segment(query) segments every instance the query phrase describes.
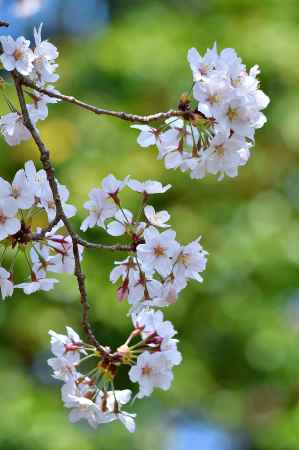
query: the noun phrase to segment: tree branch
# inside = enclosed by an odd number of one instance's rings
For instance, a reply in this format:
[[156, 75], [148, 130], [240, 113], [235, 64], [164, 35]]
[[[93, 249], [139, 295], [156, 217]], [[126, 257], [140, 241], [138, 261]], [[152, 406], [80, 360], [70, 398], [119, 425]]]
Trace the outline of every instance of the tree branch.
[[101, 355], [107, 357], [111, 350], [103, 346], [98, 342], [92, 330], [89, 320], [89, 311], [90, 307], [87, 298], [87, 293], [85, 283], [85, 276], [82, 270], [80, 259], [78, 237], [64, 213], [58, 190], [58, 186], [54, 174], [54, 169], [51, 163], [50, 155], [38, 132], [32, 123], [27, 108], [22, 87], [22, 82], [17, 72], [15, 70], [12, 74], [14, 80], [19, 101], [23, 117], [24, 124], [29, 131], [40, 153], [40, 157], [43, 167], [46, 172], [48, 181], [51, 189], [56, 207], [56, 221], [62, 220], [72, 240], [75, 265], [75, 274], [80, 294], [80, 301], [82, 305], [82, 326], [91, 344], [95, 346]]
[[[75, 234], [76, 240], [81, 246], [92, 249], [105, 250], [115, 252], [122, 251], [127, 252], [134, 251], [133, 245], [119, 244], [115, 244], [113, 245], [97, 243], [88, 241], [82, 238], [76, 233]], [[54, 221], [50, 223], [48, 227], [39, 232], [30, 234], [28, 236], [28, 241], [40, 241], [44, 239], [46, 235], [55, 225]]]
[[19, 75], [20, 83], [50, 97], [51, 97], [70, 103], [94, 113], [97, 115], [103, 115], [112, 116], [126, 121], [133, 122], [148, 123], [159, 120], [163, 120], [172, 117], [178, 116], [178, 117], [186, 115], [186, 112], [177, 110], [170, 110], [166, 112], [161, 112], [154, 114], [145, 116], [127, 113], [126, 112], [114, 111], [96, 107], [92, 105], [86, 103], [77, 99], [73, 96], [69, 96], [36, 86], [29, 78]]

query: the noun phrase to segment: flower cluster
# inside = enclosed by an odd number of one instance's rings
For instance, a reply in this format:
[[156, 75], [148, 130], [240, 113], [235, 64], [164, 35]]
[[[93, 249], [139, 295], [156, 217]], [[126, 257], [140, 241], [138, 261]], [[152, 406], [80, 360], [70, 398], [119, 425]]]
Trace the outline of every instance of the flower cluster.
[[[135, 430], [134, 414], [123, 411], [122, 406], [128, 403], [132, 394], [130, 390], [114, 390], [114, 383], [119, 367], [123, 365], [131, 367], [128, 374], [131, 381], [139, 384], [138, 399], [151, 394], [154, 388], [169, 389], [173, 378], [172, 368], [180, 363], [182, 359], [181, 355], [177, 348], [177, 341], [174, 337], [176, 333], [171, 323], [163, 320], [163, 315], [161, 311], [146, 310], [133, 317], [134, 329], [124, 344], [113, 353], [107, 348], [100, 352], [93, 346], [83, 343], [78, 335], [70, 327], [66, 327], [67, 335], [62, 335], [50, 330], [52, 352], [54, 357], [49, 359], [48, 363], [53, 371], [53, 377], [64, 382], [61, 393], [65, 407], [71, 409], [69, 418], [71, 422], [76, 422], [82, 419], [86, 420], [94, 428], [104, 423], [120, 420], [131, 433]], [[85, 365], [90, 367], [88, 374], [83, 374], [82, 369]], [[139, 337], [138, 343], [131, 345], [131, 341]]]
[[188, 59], [193, 75], [193, 96], [196, 102], [196, 107], [192, 109], [190, 100], [188, 96], [182, 96], [179, 107], [183, 118], [171, 118], [166, 120], [164, 125], [154, 128], [148, 125], [132, 125], [140, 131], [137, 142], [144, 148], [155, 144], [158, 149], [158, 159], [164, 159], [166, 169], [179, 169], [184, 172], [189, 170], [191, 178], [200, 179], [209, 174], [217, 174], [220, 181], [224, 176], [235, 177], [238, 173], [238, 167], [246, 164], [250, 155], [250, 149], [254, 142], [254, 136], [255, 130], [262, 127], [267, 119], [261, 111], [268, 105], [269, 99], [259, 88], [259, 82], [257, 77], [260, 72], [258, 66], [254, 66], [247, 72], [246, 67], [233, 49], [224, 49], [219, 55], [215, 45], [202, 57], [194, 47], [188, 51]]
[[[115, 391], [111, 377], [108, 376], [108, 372], [104, 370], [104, 363], [101, 359], [95, 348], [82, 342], [79, 336], [70, 327], [66, 327], [67, 335], [62, 335], [50, 330], [52, 352], [55, 357], [48, 360], [48, 364], [53, 370], [53, 377], [64, 382], [61, 392], [62, 397], [65, 407], [71, 409], [69, 417], [70, 421], [74, 423], [84, 419], [88, 421], [89, 425], [95, 428], [103, 423], [108, 423], [119, 419], [131, 433], [135, 430], [135, 425], [134, 420], [135, 414], [130, 414], [121, 410], [122, 406], [128, 403], [131, 397], [131, 391], [127, 390]], [[96, 358], [97, 362], [96, 367], [91, 370], [88, 375], [83, 375], [77, 368], [92, 358]], [[107, 384], [112, 386], [112, 390], [107, 389]]]
[[[15, 71], [22, 75], [27, 77], [40, 87], [46, 87], [53, 92], [58, 92], [50, 85], [60, 78], [55, 72], [58, 66], [55, 61], [58, 56], [57, 48], [53, 44], [41, 39], [42, 23], [39, 28], [34, 30], [35, 45], [34, 49], [30, 49], [30, 41], [21, 36], [15, 40], [10, 36], [0, 36], [0, 41], [3, 52], [0, 57], [0, 60], [5, 70], [10, 72]], [[8, 102], [11, 112], [0, 117], [0, 130], [9, 146], [14, 146], [19, 144], [23, 141], [30, 139], [31, 135], [25, 126], [22, 114], [16, 110], [12, 104]], [[48, 104], [53, 103], [57, 103], [58, 99], [53, 98], [34, 90], [27, 93], [33, 103], [27, 104], [28, 112], [32, 123], [34, 127], [39, 120], [45, 120], [48, 115]]]
[[163, 320], [163, 315], [161, 311], [155, 311], [151, 309], [141, 311], [138, 315], [133, 315], [133, 322], [135, 326], [135, 331], [140, 330], [142, 338], [142, 344], [136, 347], [143, 350], [137, 359], [136, 364], [132, 366], [129, 372], [129, 377], [132, 382], [137, 382], [139, 385], [138, 399], [150, 395], [156, 386], [164, 390], [169, 390], [173, 377], [172, 368], [181, 363], [182, 359], [181, 353], [177, 349], [177, 341], [174, 337], [176, 333], [171, 322]]
[[[92, 189], [89, 194], [90, 200], [83, 205], [90, 213], [80, 226], [83, 231], [95, 226], [103, 227], [111, 236], [119, 236], [124, 235], [129, 239], [131, 246], [131, 251], [126, 259], [115, 262], [116, 266], [110, 274], [110, 281], [114, 283], [121, 279], [121, 284], [117, 291], [118, 300], [122, 301], [127, 298], [129, 303], [132, 307], [130, 313], [137, 312], [146, 307], [162, 307], [176, 302], [178, 295], [186, 286], [189, 279], [193, 279], [199, 282], [203, 281], [200, 273], [206, 269], [207, 252], [202, 249], [199, 238], [187, 245], [182, 245], [177, 242], [175, 231], [171, 230], [168, 223], [170, 216], [167, 211], [160, 211], [156, 212], [153, 206], [148, 204], [151, 195], [165, 193], [171, 186], [164, 186], [156, 181], [141, 182], [128, 178], [124, 180], [117, 180], [113, 175], [109, 175], [102, 181], [102, 187]], [[135, 216], [130, 210], [123, 208], [119, 193], [126, 186], [140, 195], [140, 212]]]
[[[49, 224], [56, 217], [56, 207], [46, 174], [44, 170], [37, 171], [33, 162], [28, 160], [23, 169], [18, 170], [11, 183], [0, 177], [0, 245], [3, 249], [0, 258], [0, 286], [2, 299], [12, 295], [15, 287], [23, 290], [25, 294], [30, 294], [40, 290], [47, 291], [53, 288], [57, 280], [46, 276], [48, 272], [60, 272], [74, 273], [74, 261], [72, 243], [70, 237], [57, 233], [63, 224], [59, 223], [49, 232], [40, 235], [40, 228], [32, 229], [40, 213], [47, 217]], [[14, 265], [19, 254], [23, 256], [29, 269], [29, 281], [16, 284], [14, 278]], [[76, 212], [75, 207], [67, 203], [69, 192], [65, 186], [58, 184], [60, 195], [63, 202], [63, 209], [67, 217], [72, 217]], [[12, 262], [7, 270], [2, 266], [9, 249], [14, 252]]]
[[[155, 388], [169, 389], [173, 379], [173, 368], [181, 363], [182, 357], [177, 348], [176, 332], [171, 322], [165, 320], [160, 308], [173, 304], [191, 279], [201, 283], [207, 262], [207, 253], [200, 244], [200, 236], [186, 246], [179, 243], [169, 223], [170, 215], [167, 210], [157, 211], [151, 203], [152, 195], [163, 194], [172, 187], [153, 180], [141, 182], [129, 177], [119, 181], [112, 173], [102, 180], [101, 186], [92, 189], [84, 206], [88, 214], [80, 226], [83, 232], [95, 227], [103, 228], [109, 235], [126, 239], [127, 244], [110, 247], [82, 240], [68, 220], [76, 214], [76, 208], [68, 203], [69, 191], [55, 179], [50, 164], [49, 152], [44, 149], [37, 131], [32, 135], [41, 153], [44, 170], [37, 170], [30, 160], [16, 174], [11, 183], [0, 177], [0, 291], [3, 299], [13, 294], [15, 288], [22, 289], [25, 294], [51, 290], [58, 280], [48, 277], [48, 273], [76, 273], [83, 312], [82, 321], [89, 343], [83, 342], [77, 333], [67, 326], [65, 335], [50, 332], [53, 357], [47, 361], [53, 372], [53, 377], [64, 382], [61, 392], [63, 403], [70, 411], [70, 422], [76, 422], [84, 418], [92, 427], [118, 420], [132, 433], [135, 429], [135, 415], [122, 409], [131, 399], [132, 393], [129, 389], [115, 390], [115, 384], [120, 366], [128, 367], [128, 379], [139, 386], [135, 399], [150, 396]], [[248, 72], [233, 49], [225, 49], [219, 55], [215, 46], [201, 57], [195, 48], [189, 50], [188, 58], [193, 74], [193, 102], [187, 94], [181, 97], [178, 112], [161, 113], [153, 117], [169, 117], [158, 129], [147, 124], [131, 126], [140, 131], [137, 141], [144, 148], [155, 144], [167, 168], [190, 172], [191, 178], [202, 178], [208, 173], [235, 177], [239, 167], [247, 162], [255, 131], [267, 121], [261, 110], [267, 106], [269, 99], [259, 88], [257, 77], [259, 70], [256, 65]], [[28, 130], [28, 122], [6, 96], [10, 112], [0, 117], [0, 131], [9, 145], [14, 146], [31, 137], [30, 128], [48, 117], [48, 105], [62, 99], [96, 112], [97, 108], [58, 93], [52, 86], [59, 78], [56, 72], [58, 52], [55, 46], [41, 38], [42, 25], [34, 31], [35, 48], [23, 37], [0, 36], [0, 60], [4, 68], [13, 75], [22, 112], [27, 111], [32, 124]], [[89, 322], [87, 296], [81, 264], [83, 249], [82, 243], [85, 247], [119, 249], [127, 252], [124, 260], [116, 261], [109, 280], [114, 284], [118, 283], [117, 296], [119, 301], [128, 300], [133, 329], [126, 341], [114, 351], [98, 342], [94, 335]], [[139, 211], [135, 213], [124, 207], [121, 198], [121, 190], [130, 188], [140, 199]], [[20, 283], [15, 281], [14, 265], [18, 256], [23, 256], [29, 271], [28, 280]], [[101, 110], [101, 114], [105, 113], [132, 121], [132, 114]], [[143, 124], [154, 118], [136, 116]], [[42, 214], [44, 229], [37, 221], [38, 214]], [[23, 93], [30, 97], [31, 104], [25, 104]], [[30, 90], [23, 91], [22, 86], [30, 86]], [[65, 236], [64, 225], [68, 232]]]

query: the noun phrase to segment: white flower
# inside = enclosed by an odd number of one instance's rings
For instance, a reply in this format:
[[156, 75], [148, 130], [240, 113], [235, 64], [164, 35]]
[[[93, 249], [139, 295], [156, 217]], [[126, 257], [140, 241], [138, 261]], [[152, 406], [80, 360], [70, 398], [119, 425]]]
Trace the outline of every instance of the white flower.
[[198, 129], [194, 126], [186, 125], [183, 119], [176, 119], [172, 118], [166, 119], [165, 122], [171, 127], [163, 134], [168, 136], [167, 140], [169, 143], [169, 147], [177, 148], [179, 142], [183, 139], [186, 144], [191, 147], [198, 142], [199, 138], [199, 134]]
[[198, 239], [185, 246], [183, 246], [179, 249], [178, 254], [176, 257], [176, 262], [173, 269], [173, 273], [175, 278], [175, 282], [179, 284], [181, 288], [186, 286], [186, 279], [190, 278], [195, 280], [199, 282], [203, 282], [202, 276], [199, 274], [206, 269], [207, 259], [207, 252], [203, 250], [203, 249], [199, 242], [201, 238], [199, 237]]
[[14, 203], [0, 199], [0, 241], [4, 239], [10, 235], [13, 235], [19, 231], [21, 227], [21, 223], [15, 216], [17, 212], [17, 208]]
[[142, 328], [142, 333], [146, 336], [152, 335], [154, 333], [164, 339], [168, 339], [173, 337], [176, 333], [172, 324], [170, 321], [164, 321], [164, 317], [162, 311], [156, 311], [149, 309], [150, 310], [145, 310], [141, 312], [137, 315], [132, 317], [134, 324], [136, 328]]
[[12, 296], [14, 288], [14, 286], [10, 278], [11, 278], [11, 274], [8, 272], [2, 267], [0, 267], [0, 286], [2, 298], [3, 300], [7, 297]]
[[128, 303], [132, 305], [132, 307], [129, 314], [137, 314], [145, 308], [149, 306], [161, 306], [156, 303], [156, 298], [158, 298], [161, 293], [162, 286], [160, 282], [153, 278], [147, 278], [144, 273], [139, 273], [134, 275], [136, 276], [130, 278], [128, 289]]
[[132, 224], [133, 222], [133, 216], [132, 212], [126, 209], [121, 209], [123, 210], [118, 210], [114, 216], [116, 220], [109, 223], [107, 227], [107, 233], [113, 236], [120, 236], [126, 233], [128, 225]]
[[107, 176], [102, 180], [102, 187], [104, 192], [108, 195], [112, 197], [114, 197], [126, 186], [128, 177], [123, 180], [119, 180], [114, 177], [115, 176], [111, 174]]
[[138, 144], [142, 147], [147, 147], [156, 144], [157, 138], [159, 134], [159, 133], [156, 128], [151, 127], [148, 125], [131, 125], [131, 128], [133, 128], [137, 129], [141, 131], [137, 139]]
[[172, 266], [172, 261], [171, 259], [175, 254], [180, 246], [175, 240], [176, 233], [172, 230], [167, 230], [161, 233], [159, 233], [157, 229], [152, 226], [145, 230], [144, 235], [145, 244], [138, 245], [137, 250], [137, 255], [142, 267], [146, 273], [152, 273], [154, 269], [162, 276], [167, 276], [171, 272]]
[[41, 35], [42, 25], [41, 23], [38, 29], [34, 28], [35, 45], [33, 67], [34, 65], [33, 77], [37, 80], [40, 85], [44, 85], [46, 83], [53, 83], [59, 79], [59, 75], [54, 72], [58, 66], [54, 61], [55, 61], [59, 54], [57, 48], [52, 44], [47, 41], [42, 41]]
[[15, 146], [19, 144], [23, 141], [25, 141], [31, 138], [31, 134], [24, 124], [22, 115], [16, 112], [12, 112], [0, 117], [0, 130], [7, 144], [11, 146]]
[[143, 339], [147, 338], [148, 345], [154, 348], [158, 345], [158, 349], [161, 353], [164, 359], [163, 364], [169, 369], [181, 363], [182, 359], [181, 353], [177, 349], [177, 340], [172, 338], [176, 333], [175, 329], [170, 321], [164, 321], [163, 315], [161, 311], [155, 311], [150, 309], [148, 310], [144, 310], [136, 316], [133, 316], [133, 322], [136, 328], [142, 329], [142, 335]]
[[210, 141], [210, 146], [207, 150], [206, 167], [207, 172], [214, 174], [220, 173], [219, 178], [221, 180], [225, 174], [230, 177], [235, 177], [238, 173], [238, 167], [244, 165], [247, 161], [249, 157], [249, 149], [251, 145], [242, 138], [235, 135], [228, 137], [226, 133], [220, 132]]
[[217, 53], [216, 42], [212, 49], [208, 49], [203, 57], [201, 57], [197, 50], [194, 48], [189, 49], [187, 58], [193, 73], [193, 79], [195, 82], [200, 80], [205, 77], [208, 76], [215, 66], [217, 61], [217, 57], [218, 57]]
[[75, 371], [66, 379], [64, 384], [61, 389], [61, 395], [63, 403], [66, 408], [71, 408], [76, 405], [76, 401], [72, 400], [73, 396], [82, 397], [89, 394], [89, 393], [94, 394], [94, 392], [91, 387], [91, 378], [85, 377], [80, 373]]
[[224, 103], [228, 100], [232, 94], [233, 87], [231, 85], [230, 80], [223, 78], [222, 73], [215, 73], [208, 78], [201, 82], [195, 83], [193, 90], [193, 94], [195, 99], [199, 101], [198, 110], [200, 111], [207, 117], [215, 116], [216, 113], [222, 108]]
[[32, 63], [34, 58], [32, 50], [30, 48], [30, 41], [25, 39], [24, 37], [19, 37], [15, 40], [10, 36], [1, 36], [0, 41], [2, 45], [3, 51], [2, 56], [1, 54], [0, 59], [4, 67], [8, 71], [12, 71], [15, 69], [23, 75], [28, 76], [31, 72], [33, 68], [33, 64]]
[[111, 422], [115, 420], [121, 421], [126, 428], [131, 433], [135, 431], [135, 420], [136, 414], [132, 414], [122, 411], [122, 406], [126, 404], [130, 401], [131, 397], [131, 391], [127, 389], [123, 390], [119, 390], [103, 392], [101, 390], [97, 396], [96, 403], [104, 416], [104, 420], [107, 422]]
[[176, 283], [176, 285], [168, 279], [162, 283], [161, 284], [159, 292], [156, 293], [155, 298], [152, 299], [152, 305], [148, 305], [150, 306], [155, 307], [162, 307], [170, 305], [176, 303], [178, 295], [181, 289]]
[[74, 403], [73, 408], [69, 415], [69, 419], [71, 423], [75, 423], [83, 419], [87, 420], [87, 421], [92, 428], [97, 428], [99, 423], [104, 423], [104, 421], [99, 418], [99, 410], [96, 404], [91, 400], [89, 398], [83, 397], [70, 396], [70, 398]]
[[128, 184], [128, 187], [134, 191], [148, 195], [153, 194], [164, 193], [171, 188], [170, 184], [163, 186], [160, 182], [156, 181], [149, 180], [144, 182], [138, 182], [140, 181], [130, 179], [127, 184]]
[[[81, 381], [77, 382], [71, 377], [69, 377], [61, 390], [62, 394], [62, 399], [64, 402], [65, 407], [72, 409], [69, 415], [69, 419], [71, 423], [75, 423], [83, 419], [87, 420], [87, 421], [91, 427], [96, 428], [100, 423], [109, 422], [104, 419], [104, 414], [102, 414], [99, 408], [92, 399], [95, 395], [95, 391], [90, 385], [90, 381], [87, 377]], [[79, 378], [78, 374], [76, 378]]]
[[[61, 273], [74, 273], [75, 265], [73, 250], [73, 243], [71, 237], [69, 236], [52, 235], [49, 239], [51, 247], [55, 249], [57, 254], [51, 258], [50, 262], [51, 264], [51, 271]], [[83, 246], [79, 245], [78, 247], [80, 260], [82, 260], [82, 255], [84, 250]]]
[[163, 355], [166, 361], [167, 367], [170, 369], [174, 366], [181, 364], [182, 360], [182, 355], [177, 349], [177, 340], [175, 339], [163, 339], [163, 340], [160, 347], [161, 352]]
[[159, 352], [152, 353], [145, 351], [138, 357], [135, 365], [129, 370], [129, 377], [132, 382], [139, 382], [139, 392], [137, 396], [139, 398], [150, 395], [155, 387], [158, 387], [164, 390], [169, 390], [173, 377], [173, 373], [169, 370], [167, 361], [163, 353]]
[[146, 217], [146, 218], [151, 225], [163, 228], [167, 228], [171, 226], [166, 223], [170, 218], [170, 214], [166, 211], [160, 211], [156, 213], [154, 207], [149, 205], [147, 205], [144, 209], [144, 213]]
[[[33, 100], [33, 104], [27, 106], [28, 110], [34, 111], [40, 120], [45, 120], [48, 116], [48, 104], [55, 104], [59, 102], [60, 100], [56, 98], [48, 96], [48, 95], [40, 93], [37, 91], [33, 91], [32, 96]], [[57, 93], [58, 91], [52, 87], [47, 86], [47, 89]]]
[[[56, 207], [52, 192], [47, 181], [41, 188], [40, 197], [40, 201], [41, 207], [45, 209], [47, 213], [49, 222], [53, 221], [56, 215]], [[69, 191], [64, 185], [58, 184], [58, 190], [63, 209], [64, 212], [67, 218], [73, 217], [76, 213], [76, 208], [72, 205], [66, 203], [69, 197]]]
[[52, 259], [53, 261], [53, 257], [50, 252], [50, 248], [46, 245], [45, 245], [38, 243], [34, 243], [30, 251], [30, 254], [31, 260], [33, 264], [33, 270], [36, 274], [38, 272], [42, 274], [43, 277], [46, 277], [46, 273], [47, 271], [51, 271], [51, 267], [53, 264]]
[[229, 102], [225, 103], [221, 109], [215, 113], [215, 117], [217, 121], [224, 130], [228, 133], [233, 130], [237, 135], [247, 137], [253, 139], [254, 133], [254, 124], [257, 120], [260, 115], [258, 111], [252, 108], [248, 108], [248, 105], [245, 98], [241, 97], [242, 98], [231, 98]]
[[137, 264], [134, 258], [130, 257], [129, 257], [122, 261], [116, 261], [113, 263], [117, 266], [111, 271], [110, 276], [110, 280], [113, 284], [117, 282], [119, 278], [125, 279], [126, 278], [132, 277], [134, 274], [138, 274], [139, 272]]
[[80, 420], [85, 419], [93, 428], [97, 428], [101, 424], [119, 420], [123, 423], [129, 432], [135, 432], [135, 424], [134, 419], [136, 415], [122, 411], [122, 406], [128, 403], [131, 397], [131, 390], [100, 391], [96, 392], [89, 378], [84, 378], [78, 374], [74, 374], [65, 379], [65, 383], [61, 390], [62, 394], [62, 399], [66, 407], [72, 409], [69, 418], [72, 423], [78, 422]]
[[71, 378], [75, 378], [76, 376], [76, 367], [73, 360], [69, 358], [61, 357], [57, 357], [55, 358], [51, 358], [47, 360], [48, 365], [53, 369], [53, 378], [64, 381], [68, 381]]
[[67, 326], [66, 328], [67, 332], [67, 335], [58, 334], [52, 330], [49, 330], [49, 334], [51, 338], [51, 350], [53, 354], [57, 357], [65, 357], [69, 358], [70, 356], [74, 359], [74, 363], [79, 362], [80, 358], [79, 352], [83, 350], [81, 348], [83, 344], [79, 336], [72, 328]]
[[33, 162], [28, 160], [25, 164], [24, 168], [27, 180], [35, 196], [36, 197], [40, 197], [42, 190], [46, 188], [48, 184], [47, 177], [45, 170], [41, 169], [42, 170], [37, 171]]
[[[224, 49], [218, 54], [216, 44], [202, 56], [193, 47], [188, 52], [188, 58], [193, 74], [193, 96], [199, 102], [197, 108], [193, 110], [193, 120], [172, 117], [166, 120], [162, 129], [154, 129], [147, 125], [133, 126], [141, 130], [138, 140], [139, 144], [143, 146], [156, 145], [158, 149], [158, 159], [163, 159], [166, 169], [179, 169], [183, 172], [189, 172], [191, 177], [195, 179], [201, 179], [208, 173], [219, 173], [219, 181], [226, 174], [231, 177], [237, 176], [239, 166], [246, 164], [249, 157], [249, 149], [254, 141], [255, 130], [262, 127], [266, 121], [265, 115], [261, 111], [269, 104], [269, 99], [259, 88], [259, 82], [256, 77], [260, 72], [257, 65], [247, 72], [246, 67], [233, 49]], [[229, 141], [228, 147], [234, 146], [219, 158], [211, 147], [223, 134]], [[131, 179], [131, 188], [137, 190], [134, 186]], [[239, 140], [239, 148], [234, 147]]]
[[33, 271], [32, 276], [33, 278], [31, 282], [26, 282], [15, 285], [15, 289], [16, 288], [24, 289], [23, 290], [26, 295], [29, 295], [36, 292], [40, 290], [43, 291], [49, 291], [54, 288], [54, 286], [58, 281], [59, 280], [49, 278], [45, 278], [43, 277], [43, 273], [39, 273], [35, 274]]
[[34, 197], [32, 189], [27, 180], [25, 172], [22, 168], [21, 170], [18, 170], [12, 182], [12, 189], [11, 193], [14, 200], [18, 209], [27, 209], [31, 208], [34, 202]]
[[78, 378], [79, 374], [77, 373], [76, 368], [80, 360], [80, 353], [86, 354], [83, 344], [78, 334], [70, 327], [66, 327], [67, 335], [59, 334], [51, 330], [49, 332], [51, 339], [51, 350], [55, 357], [48, 360], [48, 365], [54, 370], [53, 377], [55, 378], [66, 381], [70, 379]]
[[117, 210], [116, 205], [108, 198], [106, 193], [98, 188], [94, 188], [89, 192], [89, 196], [90, 200], [84, 204], [84, 208], [89, 211], [89, 215], [82, 223], [80, 229], [84, 231], [97, 225], [98, 226], [105, 228], [105, 220], [112, 218]]
[[11, 186], [7, 181], [0, 178], [0, 198], [3, 198], [15, 205], [16, 209], [27, 209], [31, 208], [34, 203], [34, 195], [31, 187], [29, 184], [23, 169], [17, 171]]

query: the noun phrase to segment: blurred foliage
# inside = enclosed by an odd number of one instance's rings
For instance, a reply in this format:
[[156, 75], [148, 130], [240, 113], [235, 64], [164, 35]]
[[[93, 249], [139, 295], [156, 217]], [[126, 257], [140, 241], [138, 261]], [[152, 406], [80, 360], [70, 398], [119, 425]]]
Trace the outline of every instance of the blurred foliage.
[[[49, 328], [62, 332], [65, 324], [80, 328], [80, 310], [75, 281], [69, 277], [62, 277], [58, 288], [47, 295], [24, 296], [19, 293], [0, 306], [1, 391], [0, 450], [77, 450], [115, 449], [150, 450], [155, 446], [164, 449], [165, 429], [171, 425], [170, 411], [193, 411], [235, 430], [244, 430], [249, 434], [253, 450], [299, 450], [299, 350], [299, 178], [298, 101], [299, 87], [298, 38], [299, 3], [294, 0], [226, 0], [146, 1], [112, 0], [112, 21], [103, 34], [85, 39], [55, 38], [61, 54], [59, 89], [99, 106], [139, 113], [150, 113], [175, 107], [180, 93], [190, 88], [191, 74], [186, 61], [186, 50], [195, 45], [201, 53], [216, 40], [220, 48], [234, 47], [248, 66], [260, 64], [262, 87], [271, 98], [267, 126], [257, 133], [257, 142], [249, 164], [240, 170], [239, 178], [218, 183], [213, 177], [203, 181], [191, 181], [187, 175], [164, 169], [153, 149], [143, 150], [136, 145], [136, 134], [127, 124], [112, 118], [102, 118], [64, 104], [51, 107], [49, 119], [40, 126], [41, 134], [51, 150], [60, 181], [71, 189], [71, 200], [80, 210], [75, 222], [78, 227], [84, 216], [83, 204], [91, 187], [98, 185], [103, 177], [112, 171], [118, 178], [129, 174], [138, 179], [156, 179], [173, 185], [173, 190], [155, 200], [155, 206], [168, 209], [179, 240], [187, 243], [202, 234], [203, 244], [210, 254], [208, 267], [203, 285], [193, 284], [183, 292], [177, 304], [166, 311], [179, 331], [184, 362], [175, 372], [173, 388], [167, 393], [156, 392], [150, 401], [137, 402], [138, 430], [132, 438], [119, 424], [107, 426], [95, 433], [83, 425], [71, 426], [60, 400], [59, 385], [50, 381], [46, 365], [49, 349], [47, 332]], [[123, 256], [90, 251], [85, 253], [84, 266], [87, 274], [93, 324], [99, 338], [112, 346], [118, 346], [128, 331], [127, 304], [117, 304], [114, 287], [107, 281], [113, 262]], [[38, 159], [33, 143], [26, 143], [15, 150], [0, 142], [1, 175], [8, 178], [29, 158]], [[87, 234], [90, 239], [111, 242], [99, 229]], [[136, 205], [133, 193], [125, 195], [129, 207]], [[1, 112], [8, 110], [1, 99]], [[15, 98], [11, 88], [10, 99]]]

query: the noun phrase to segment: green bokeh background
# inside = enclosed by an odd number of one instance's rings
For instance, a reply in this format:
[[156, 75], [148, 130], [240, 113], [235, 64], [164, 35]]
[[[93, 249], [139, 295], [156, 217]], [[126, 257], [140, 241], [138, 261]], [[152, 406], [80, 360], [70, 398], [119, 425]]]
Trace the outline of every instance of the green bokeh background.
[[[262, 87], [272, 100], [267, 110], [268, 124], [256, 134], [256, 145], [248, 165], [240, 170], [239, 177], [218, 182], [213, 176], [202, 181], [191, 180], [187, 174], [165, 170], [161, 161], [156, 161], [156, 149], [141, 150], [136, 143], [137, 133], [125, 123], [114, 118], [99, 117], [66, 104], [51, 106], [48, 120], [40, 124], [40, 133], [51, 151], [59, 180], [70, 188], [72, 202], [79, 210], [74, 222], [78, 228], [85, 215], [82, 205], [89, 191], [111, 172], [121, 178], [128, 174], [140, 180], [156, 179], [173, 185], [173, 190], [152, 200], [155, 206], [168, 209], [179, 241], [187, 243], [202, 234], [202, 244], [210, 254], [204, 284], [190, 283], [176, 304], [165, 312], [179, 331], [184, 362], [175, 371], [175, 380], [169, 392], [158, 392], [134, 406], [138, 414], [136, 435], [130, 435], [118, 424], [107, 425], [94, 433], [84, 426], [69, 424], [66, 411], [61, 404], [59, 386], [49, 381], [45, 362], [49, 354], [48, 328], [62, 333], [66, 324], [80, 330], [80, 309], [75, 280], [71, 277], [62, 277], [59, 286], [47, 295], [39, 294], [28, 297], [18, 294], [0, 305], [0, 406], [0, 450], [93, 450], [100, 449], [141, 450], [164, 449], [168, 431], [173, 428], [172, 414], [177, 411], [201, 415], [230, 430], [248, 432], [251, 450], [298, 450], [299, 446], [299, 171], [298, 163], [299, 83], [298, 45], [299, 39], [299, 3], [295, 0], [223, 0], [147, 1], [112, 1], [112, 19], [104, 33], [84, 38], [54, 38], [60, 50], [60, 79], [56, 88], [102, 107], [139, 113], [163, 111], [176, 106], [180, 93], [190, 88], [191, 73], [186, 60], [187, 49], [195, 45], [201, 53], [216, 40], [219, 48], [234, 47], [248, 66], [260, 64]], [[86, 251], [84, 260], [93, 324], [99, 339], [115, 347], [122, 342], [130, 327], [126, 313], [129, 306], [116, 302], [115, 289], [108, 281], [113, 262], [124, 255]], [[13, 150], [0, 141], [0, 175], [9, 179], [28, 158], [38, 160], [37, 151], [30, 141]], [[98, 229], [86, 235], [100, 242], [114, 242]], [[129, 209], [137, 207], [136, 197], [128, 192], [123, 196]], [[1, 100], [1, 113], [8, 111], [5, 102]], [[14, 100], [13, 89], [6, 92]]]

